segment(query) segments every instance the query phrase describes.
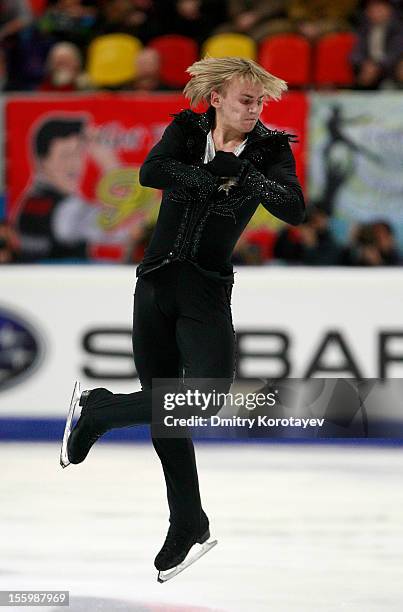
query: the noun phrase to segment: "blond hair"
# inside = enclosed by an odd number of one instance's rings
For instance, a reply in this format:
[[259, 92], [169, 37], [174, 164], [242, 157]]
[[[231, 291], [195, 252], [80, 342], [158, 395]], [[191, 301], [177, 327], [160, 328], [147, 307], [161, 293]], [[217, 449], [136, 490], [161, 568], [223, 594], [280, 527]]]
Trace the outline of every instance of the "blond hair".
[[190, 65], [186, 71], [190, 74], [191, 78], [183, 90], [184, 95], [189, 99], [191, 106], [196, 106], [202, 101], [210, 103], [210, 96], [212, 91], [217, 91], [221, 93], [225, 90], [225, 87], [233, 77], [249, 80], [253, 83], [259, 83], [263, 85], [264, 89], [264, 95], [275, 100], [280, 99], [283, 91], [287, 90], [287, 85], [285, 81], [276, 77], [268, 72], [253, 60], [236, 57], [224, 57], [218, 58], [206, 57]]

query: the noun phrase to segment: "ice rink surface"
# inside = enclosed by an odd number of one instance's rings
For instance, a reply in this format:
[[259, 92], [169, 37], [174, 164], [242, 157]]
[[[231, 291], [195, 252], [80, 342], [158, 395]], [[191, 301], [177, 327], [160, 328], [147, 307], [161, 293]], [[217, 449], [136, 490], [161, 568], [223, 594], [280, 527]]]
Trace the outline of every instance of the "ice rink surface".
[[[76, 612], [272, 612], [401, 612], [403, 608], [403, 449], [397, 448], [252, 444], [229, 445], [197, 444], [197, 452], [204, 506], [210, 518], [212, 536], [219, 540], [218, 546], [190, 568], [165, 585], [158, 584], [152, 562], [165, 537], [168, 525], [164, 483], [159, 462], [150, 444], [97, 444], [84, 464], [63, 470], [58, 466], [59, 445], [53, 444], [3, 443], [0, 447], [1, 482], [0, 497], [0, 589], [5, 590], [70, 590], [70, 608], [35, 608]], [[32, 608], [1, 608], [24, 611]]]

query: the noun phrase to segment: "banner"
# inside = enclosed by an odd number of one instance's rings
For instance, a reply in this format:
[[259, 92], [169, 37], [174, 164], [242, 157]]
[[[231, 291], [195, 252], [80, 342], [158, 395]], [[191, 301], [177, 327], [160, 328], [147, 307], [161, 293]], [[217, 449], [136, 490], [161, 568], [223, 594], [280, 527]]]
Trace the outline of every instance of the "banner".
[[[142, 224], [153, 224], [157, 215], [161, 195], [157, 191], [141, 187], [138, 180], [138, 169], [150, 149], [160, 138], [165, 127], [171, 120], [170, 115], [188, 106], [181, 94], [163, 94], [143, 96], [124, 94], [90, 94], [92, 95], [9, 97], [6, 104], [8, 216], [19, 224], [20, 232], [27, 235], [25, 247], [43, 258], [84, 257], [83, 245], [84, 237], [99, 248], [92, 249], [92, 256], [120, 259], [125, 255], [124, 246], [131, 240], [133, 229]], [[271, 102], [265, 107], [262, 118], [268, 126], [296, 134], [300, 141], [294, 146], [299, 176], [304, 183], [304, 166], [305, 128], [307, 103], [304, 93], [288, 94], [281, 103]], [[66, 234], [70, 231], [72, 240], [82, 234], [83, 240], [69, 250], [59, 252], [49, 237], [55, 229], [51, 211], [57, 206], [64, 208], [62, 233]], [[109, 249], [99, 249], [100, 244], [109, 245]], [[264, 210], [264, 224], [270, 218]]]
[[[166, 95], [151, 97], [137, 97], [121, 95], [91, 95], [18, 97], [9, 99], [6, 105], [7, 151], [8, 216], [16, 221], [23, 214], [20, 233], [38, 234], [37, 245], [31, 245], [40, 251], [40, 240], [56, 231], [51, 222], [43, 222], [56, 206], [65, 206], [66, 228], [71, 227], [72, 240], [80, 231], [85, 231], [85, 240], [93, 245], [106, 244], [117, 245], [107, 253], [116, 259], [123, 256], [122, 246], [130, 240], [131, 229], [140, 222], [149, 222], [157, 215], [160, 197], [157, 191], [141, 187], [138, 180], [138, 168], [149, 150], [160, 137], [169, 120], [169, 114], [180, 110], [181, 98], [177, 95]], [[56, 258], [60, 255], [44, 243], [43, 257]], [[79, 244], [71, 256], [84, 256]]]
[[[237, 339], [237, 379], [306, 378], [340, 377], [390, 379], [403, 377], [403, 328], [401, 308], [403, 301], [403, 274], [401, 270], [369, 270], [254, 268], [239, 268], [233, 294], [233, 316]], [[70, 399], [73, 381], [79, 378], [84, 389], [105, 386], [116, 392], [132, 392], [140, 388], [132, 356], [131, 339], [132, 300], [135, 272], [132, 267], [76, 266], [4, 266], [2, 270], [0, 305], [0, 415], [11, 417], [63, 417]]]
[[385, 221], [391, 223], [397, 234], [399, 241], [403, 245], [403, 149], [401, 145], [403, 138], [402, 92], [387, 93], [358, 92], [337, 94], [310, 94], [311, 109], [309, 123], [309, 201], [322, 204], [347, 230], [353, 222]]

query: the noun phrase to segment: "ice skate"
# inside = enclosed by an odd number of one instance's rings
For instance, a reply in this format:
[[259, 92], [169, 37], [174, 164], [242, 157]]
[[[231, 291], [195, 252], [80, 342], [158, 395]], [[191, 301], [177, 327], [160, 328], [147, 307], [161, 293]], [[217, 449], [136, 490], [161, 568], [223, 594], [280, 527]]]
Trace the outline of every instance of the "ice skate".
[[[75, 384], [65, 427], [60, 456], [60, 464], [64, 468], [71, 464], [77, 464], [83, 462], [92, 446], [105, 431], [96, 426], [94, 420], [94, 411], [86, 407], [89, 396], [94, 390], [81, 392], [80, 384], [77, 380]], [[72, 423], [77, 406], [81, 406], [81, 414], [74, 428], [72, 430]], [[103, 391], [109, 393], [106, 389], [97, 389], [97, 391]]]
[[173, 578], [194, 563], [213, 548], [217, 544], [217, 540], [207, 541], [210, 537], [210, 532], [208, 528], [201, 536], [197, 537], [192, 533], [176, 528], [171, 525], [168, 532], [164, 545], [158, 554], [155, 560], [155, 566], [158, 570], [158, 574], [157, 578], [158, 582], [163, 583]]

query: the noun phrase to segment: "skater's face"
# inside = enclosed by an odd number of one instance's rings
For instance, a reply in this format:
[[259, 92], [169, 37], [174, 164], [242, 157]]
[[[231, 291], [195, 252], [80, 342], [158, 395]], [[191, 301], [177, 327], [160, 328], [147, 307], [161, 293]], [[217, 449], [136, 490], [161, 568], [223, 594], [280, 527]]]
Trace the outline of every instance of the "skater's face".
[[249, 80], [235, 77], [226, 85], [221, 93], [213, 91], [211, 95], [211, 104], [216, 110], [217, 121], [221, 123], [225, 128], [229, 128], [242, 134], [245, 134], [253, 130], [261, 114], [265, 97], [263, 84], [258, 83], [254, 83]]

